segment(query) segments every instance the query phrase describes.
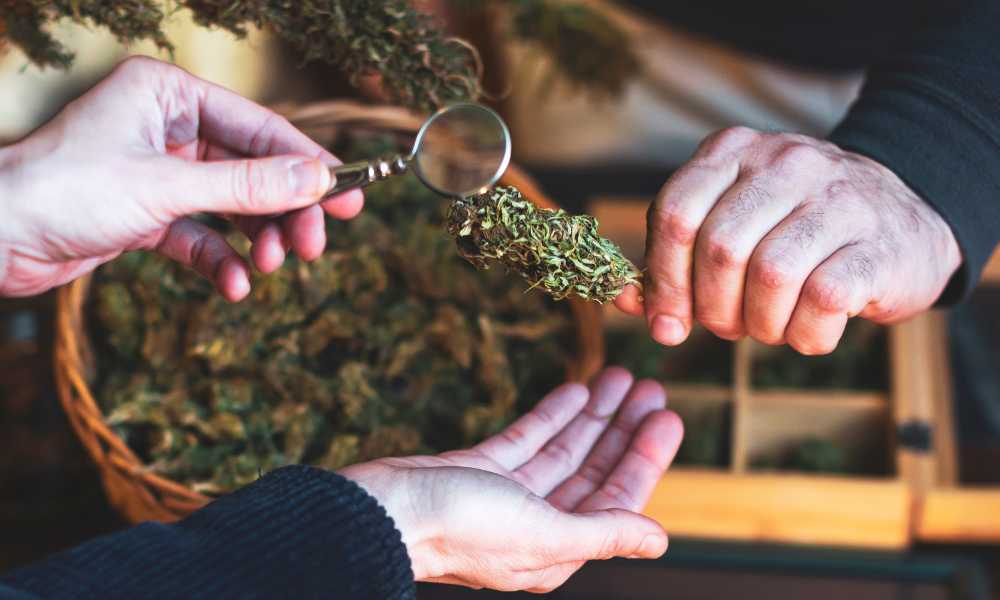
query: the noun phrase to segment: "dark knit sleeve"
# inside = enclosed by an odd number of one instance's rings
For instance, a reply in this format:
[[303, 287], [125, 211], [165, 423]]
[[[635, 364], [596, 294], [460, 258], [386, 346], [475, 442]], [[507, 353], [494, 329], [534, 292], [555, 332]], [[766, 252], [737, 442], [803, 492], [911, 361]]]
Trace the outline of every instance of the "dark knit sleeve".
[[415, 598], [415, 589], [409, 558], [398, 531], [382, 507], [358, 485], [336, 474], [303, 465], [280, 468], [241, 490], [221, 498], [176, 524], [145, 523], [128, 530], [103, 537], [0, 577], [0, 598], [311, 598], [378, 599]]
[[951, 16], [925, 26], [920, 32], [871, 68], [861, 95], [830, 138], [841, 147], [868, 156], [888, 167], [937, 210], [952, 229], [963, 253], [963, 264], [942, 295], [938, 303], [952, 303], [966, 296], [978, 281], [980, 272], [1000, 238], [1000, 2], [993, 0], [962, 0], [952, 4]]

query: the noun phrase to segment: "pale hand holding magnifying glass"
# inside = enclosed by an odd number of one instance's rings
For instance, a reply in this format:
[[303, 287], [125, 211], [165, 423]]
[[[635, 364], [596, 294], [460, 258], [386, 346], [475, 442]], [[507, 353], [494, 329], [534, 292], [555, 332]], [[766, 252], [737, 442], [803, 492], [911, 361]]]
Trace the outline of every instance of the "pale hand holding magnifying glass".
[[334, 183], [325, 196], [331, 196], [406, 172], [412, 164], [414, 173], [429, 188], [443, 195], [453, 197], [466, 197], [495, 184], [507, 168], [511, 155], [511, 141], [508, 127], [496, 112], [482, 105], [473, 103], [457, 103], [441, 109], [425, 121], [418, 132], [411, 153], [407, 156], [399, 155], [392, 158], [361, 161], [331, 168]]

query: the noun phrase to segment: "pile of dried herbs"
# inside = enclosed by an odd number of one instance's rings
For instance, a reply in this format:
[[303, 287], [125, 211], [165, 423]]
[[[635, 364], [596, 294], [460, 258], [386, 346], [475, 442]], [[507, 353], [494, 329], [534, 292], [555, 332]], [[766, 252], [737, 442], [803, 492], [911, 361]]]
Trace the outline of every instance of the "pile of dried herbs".
[[330, 222], [328, 253], [311, 264], [291, 258], [279, 272], [257, 278], [249, 299], [229, 305], [193, 272], [149, 254], [128, 254], [98, 271], [92, 288], [93, 338], [98, 344], [98, 396], [110, 424], [155, 472], [213, 495], [255, 480], [259, 472], [301, 461], [330, 468], [392, 454], [441, 451], [472, 443], [506, 425], [522, 409], [563, 380], [574, 333], [568, 313], [542, 294], [526, 294], [523, 283], [499, 273], [479, 273], [458, 257], [444, 229], [442, 201], [407, 175], [368, 188], [365, 212], [351, 222]]
[[570, 215], [564, 211], [539, 208], [525, 198], [514, 187], [499, 187], [468, 198], [455, 200], [450, 206], [447, 219], [449, 232], [456, 240], [460, 254], [479, 269], [487, 270], [492, 262], [497, 262], [526, 279], [532, 288], [540, 288], [559, 301], [573, 295], [600, 303], [614, 300], [628, 284], [639, 284], [640, 273], [613, 242], [600, 236], [596, 219], [589, 215]]

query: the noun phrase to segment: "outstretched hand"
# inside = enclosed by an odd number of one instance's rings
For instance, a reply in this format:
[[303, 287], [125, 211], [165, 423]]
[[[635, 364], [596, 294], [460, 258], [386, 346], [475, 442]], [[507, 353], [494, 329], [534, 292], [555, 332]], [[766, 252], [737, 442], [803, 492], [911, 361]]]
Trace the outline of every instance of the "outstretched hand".
[[51, 121], [15, 145], [0, 150], [0, 296], [28, 296], [72, 280], [127, 250], [153, 250], [199, 271], [231, 302], [242, 298], [250, 291], [249, 266], [219, 233], [189, 216], [206, 211], [228, 217], [253, 241], [251, 255], [256, 268], [267, 273], [279, 268], [289, 250], [308, 260], [317, 258], [325, 247], [324, 211], [334, 218], [352, 218], [362, 209], [363, 197], [358, 190], [316, 204], [330, 185], [329, 167], [340, 162], [277, 114], [230, 91], [197, 78], [172, 65], [146, 58], [132, 58], [122, 63], [106, 79], [68, 106]]
[[567, 383], [550, 393], [532, 410], [501, 433], [472, 448], [433, 456], [382, 459], [345, 468], [340, 473], [358, 483], [382, 503], [401, 531], [418, 580], [506, 590], [547, 591], [559, 586], [588, 560], [618, 557], [657, 558], [667, 549], [667, 535], [658, 523], [639, 514], [676, 452], [682, 437], [682, 425], [677, 415], [664, 409], [667, 399], [661, 384], [647, 380], [635, 382], [627, 370], [609, 367], [588, 386]]

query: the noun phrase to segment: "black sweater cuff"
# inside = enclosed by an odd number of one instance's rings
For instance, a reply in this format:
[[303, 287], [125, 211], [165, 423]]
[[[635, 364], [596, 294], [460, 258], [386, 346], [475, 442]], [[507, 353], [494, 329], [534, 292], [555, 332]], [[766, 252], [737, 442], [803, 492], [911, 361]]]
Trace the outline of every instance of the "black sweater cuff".
[[[993, 144], [960, 123], [960, 117], [951, 117], [931, 100], [889, 88], [882, 90], [868, 90], [829, 138], [840, 147], [872, 158], [891, 170], [938, 212], [950, 227], [962, 251], [963, 263], [938, 300], [938, 304], [950, 304], [961, 300], [968, 295], [978, 282], [980, 274], [996, 243], [995, 224], [1000, 223], [1000, 201], [996, 194], [1000, 187], [1000, 173], [984, 172], [983, 158], [998, 151]], [[992, 165], [995, 159], [984, 161]]]
[[337, 474], [306, 466], [290, 466], [273, 471], [248, 487], [219, 499], [175, 525], [148, 523], [98, 539], [3, 577], [0, 582], [14, 589], [48, 598], [67, 597], [137, 598], [144, 597], [266, 598], [270, 597], [395, 599], [416, 597], [410, 562], [399, 532], [381, 506], [359, 486]]
[[890, 169], [938, 212], [951, 228], [962, 252], [963, 264], [939, 299], [939, 304], [953, 303], [967, 296], [979, 281], [980, 273], [1000, 238], [1000, 121], [996, 118], [1000, 99], [1000, 50], [997, 45], [997, 28], [1000, 24], [1000, 4], [992, 0], [967, 0], [954, 4], [951, 18], [928, 26], [919, 36], [914, 36], [909, 45], [881, 61], [870, 70], [861, 96], [829, 139], [843, 148], [870, 157]]

